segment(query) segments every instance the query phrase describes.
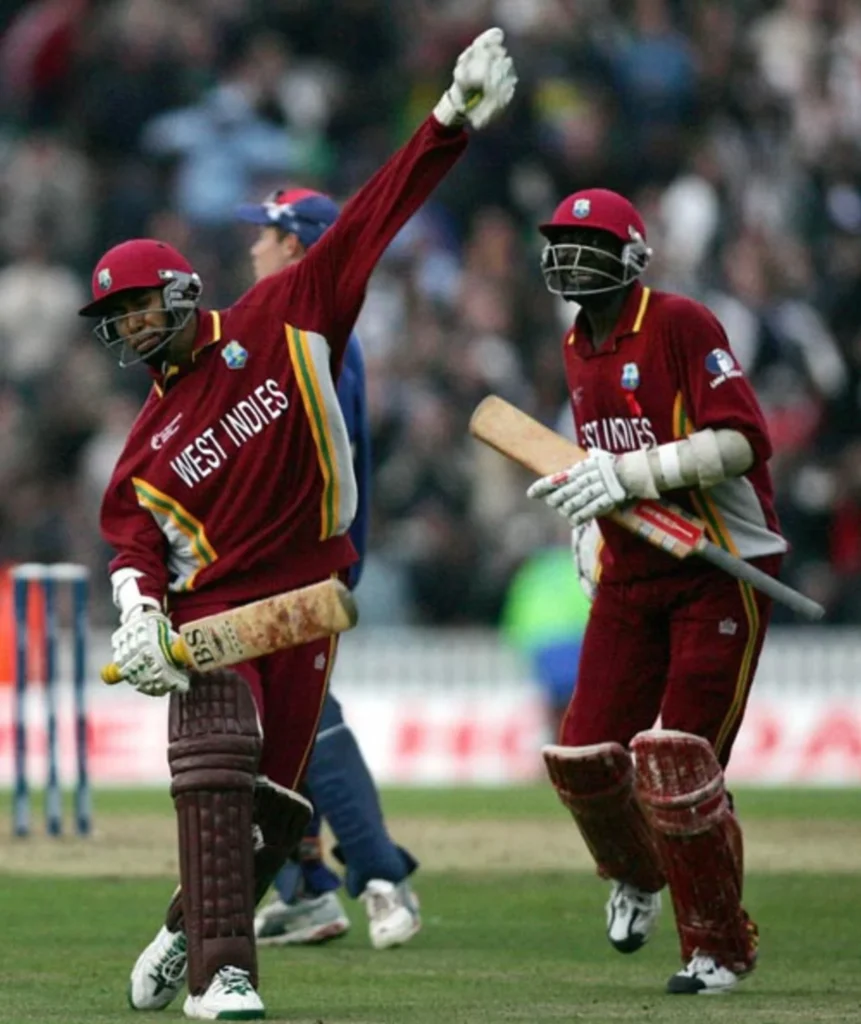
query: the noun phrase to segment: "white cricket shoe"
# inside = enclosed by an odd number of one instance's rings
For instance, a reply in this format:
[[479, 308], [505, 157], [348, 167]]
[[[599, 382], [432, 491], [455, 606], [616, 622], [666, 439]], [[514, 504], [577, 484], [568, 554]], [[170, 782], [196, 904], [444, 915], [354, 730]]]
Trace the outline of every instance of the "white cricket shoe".
[[695, 953], [687, 965], [671, 977], [667, 984], [667, 992], [671, 994], [703, 994], [707, 995], [728, 993], [736, 986], [743, 975], [739, 975], [717, 963], [711, 956]]
[[202, 995], [196, 996], [189, 994], [185, 1001], [183, 1009], [185, 1016], [192, 1019], [213, 1020], [253, 1020], [265, 1018], [265, 1009], [262, 1001], [251, 983], [249, 973], [244, 970], [230, 966], [224, 966], [217, 971], [207, 989]]
[[183, 931], [172, 932], [163, 926], [154, 939], [139, 956], [132, 970], [128, 990], [128, 1003], [134, 1010], [159, 1010], [165, 1008], [175, 997], [183, 986], [187, 967], [187, 950], [186, 937]]
[[611, 893], [606, 905], [607, 925], [607, 933], [609, 940], [616, 950], [622, 953], [633, 953], [640, 949], [648, 940], [656, 926], [661, 908], [661, 897], [659, 892], [646, 892], [627, 883], [615, 881], [612, 885]]
[[255, 917], [255, 935], [259, 946], [319, 944], [344, 935], [349, 930], [350, 922], [336, 893], [331, 891], [318, 896], [301, 896], [288, 903], [277, 898], [260, 910]]
[[376, 879], [369, 881], [360, 898], [364, 904], [369, 920], [369, 933], [371, 944], [374, 949], [380, 950], [405, 944], [421, 929], [421, 921], [418, 899], [406, 880], [397, 884], [384, 880]]

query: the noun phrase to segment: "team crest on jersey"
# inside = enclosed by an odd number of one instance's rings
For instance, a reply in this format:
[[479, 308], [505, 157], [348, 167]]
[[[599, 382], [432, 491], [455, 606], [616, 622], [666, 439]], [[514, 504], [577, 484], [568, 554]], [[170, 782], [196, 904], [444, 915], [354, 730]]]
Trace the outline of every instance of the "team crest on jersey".
[[104, 291], [106, 291], [110, 289], [112, 285], [112, 276], [110, 271], [107, 267], [99, 271], [98, 278], [97, 278], [99, 287]]
[[637, 389], [640, 383], [640, 372], [638, 366], [635, 362], [628, 362], [623, 365], [621, 377], [621, 385], [624, 390], [633, 391]]
[[236, 340], [231, 340], [223, 349], [221, 354], [228, 368], [233, 369], [241, 369], [245, 366], [248, 356], [247, 350]]
[[714, 349], [706, 356], [705, 367], [714, 378], [708, 385], [713, 389], [729, 379], [743, 376], [742, 370], [737, 365], [731, 353], [722, 349]]
[[578, 219], [583, 219], [589, 216], [591, 209], [591, 201], [587, 198], [579, 198], [574, 201], [572, 208], [573, 216]]

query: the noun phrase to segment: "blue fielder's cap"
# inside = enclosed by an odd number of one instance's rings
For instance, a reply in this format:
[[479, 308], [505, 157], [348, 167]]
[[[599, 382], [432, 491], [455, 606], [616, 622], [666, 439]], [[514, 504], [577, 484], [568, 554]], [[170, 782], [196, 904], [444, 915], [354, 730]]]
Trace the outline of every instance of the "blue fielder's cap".
[[276, 190], [261, 203], [240, 205], [236, 211], [238, 219], [262, 226], [275, 227], [287, 233], [295, 233], [306, 249], [318, 241], [327, 228], [333, 224], [339, 213], [338, 205], [330, 198], [313, 190], [297, 188]]

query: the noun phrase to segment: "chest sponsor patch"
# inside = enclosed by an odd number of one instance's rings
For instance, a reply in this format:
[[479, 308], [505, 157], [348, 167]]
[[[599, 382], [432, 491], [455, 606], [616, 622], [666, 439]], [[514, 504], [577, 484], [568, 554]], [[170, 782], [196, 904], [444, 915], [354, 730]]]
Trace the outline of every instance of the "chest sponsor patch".
[[236, 340], [231, 340], [222, 350], [221, 355], [229, 369], [241, 369], [246, 365], [248, 357], [248, 351]]
[[713, 389], [731, 378], [743, 377], [743, 372], [737, 365], [734, 358], [728, 351], [721, 349], [714, 349], [707, 356], [705, 362], [705, 368], [714, 378], [708, 385]]

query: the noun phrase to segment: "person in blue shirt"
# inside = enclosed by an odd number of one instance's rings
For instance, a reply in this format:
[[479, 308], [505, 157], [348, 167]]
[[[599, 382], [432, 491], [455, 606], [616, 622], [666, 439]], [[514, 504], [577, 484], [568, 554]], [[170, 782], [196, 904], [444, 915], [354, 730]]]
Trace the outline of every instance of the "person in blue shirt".
[[[371, 945], [378, 950], [403, 944], [419, 931], [421, 924], [418, 901], [408, 880], [418, 865], [409, 852], [394, 843], [387, 831], [376, 786], [336, 697], [330, 692], [326, 698], [306, 778], [306, 794], [315, 806], [315, 815], [301, 844], [297, 861], [288, 861], [275, 880], [276, 897], [258, 912], [254, 926], [259, 945], [316, 944], [345, 934], [350, 923], [338, 896], [341, 878], [323, 862], [320, 846], [321, 818], [325, 818], [337, 842], [334, 853], [345, 867], [344, 883], [349, 896], [363, 900], [368, 916]], [[296, 188], [276, 191], [259, 204], [245, 204], [236, 211], [239, 219], [257, 225], [260, 231], [250, 250], [256, 281], [300, 260], [338, 216], [338, 208], [332, 199], [318, 192]], [[364, 362], [360, 342], [354, 333], [348, 343], [338, 385], [338, 395], [352, 444], [358, 491], [358, 510], [349, 533], [360, 558], [351, 569], [347, 583], [352, 589], [359, 583], [367, 544], [371, 471], [370, 433], [367, 415]]]

